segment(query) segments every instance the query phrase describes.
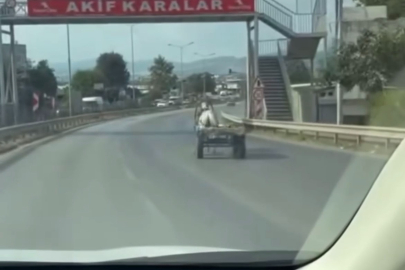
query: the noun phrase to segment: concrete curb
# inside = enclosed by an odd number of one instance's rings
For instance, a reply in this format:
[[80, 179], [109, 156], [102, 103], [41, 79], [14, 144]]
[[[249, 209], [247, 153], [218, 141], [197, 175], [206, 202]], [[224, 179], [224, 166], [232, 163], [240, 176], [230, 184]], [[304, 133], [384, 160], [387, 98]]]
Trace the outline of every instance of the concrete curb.
[[303, 141], [296, 141], [292, 139], [286, 138], [273, 137], [262, 134], [259, 134], [252, 132], [247, 136], [257, 139], [264, 140], [293, 145], [309, 148], [320, 150], [329, 151], [333, 151], [337, 152], [353, 154], [363, 156], [371, 157], [381, 159], [386, 159], [391, 155], [377, 153], [373, 153], [361, 151], [357, 151], [354, 149], [341, 148], [337, 146], [335, 146], [319, 143], [310, 143]]

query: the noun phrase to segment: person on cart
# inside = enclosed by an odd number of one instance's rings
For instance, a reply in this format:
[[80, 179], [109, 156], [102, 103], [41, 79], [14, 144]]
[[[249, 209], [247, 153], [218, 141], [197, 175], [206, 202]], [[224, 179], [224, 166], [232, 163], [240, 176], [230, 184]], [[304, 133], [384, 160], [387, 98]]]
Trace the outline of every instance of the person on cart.
[[[198, 113], [199, 115], [197, 123], [197, 134], [199, 133], [198, 131], [202, 129], [212, 127], [216, 127], [218, 126], [218, 122], [215, 114], [212, 107], [207, 104], [209, 103], [205, 102], [202, 102], [200, 107], [200, 111]], [[215, 148], [213, 148], [213, 152], [216, 153]], [[210, 150], [208, 147], [208, 151]]]

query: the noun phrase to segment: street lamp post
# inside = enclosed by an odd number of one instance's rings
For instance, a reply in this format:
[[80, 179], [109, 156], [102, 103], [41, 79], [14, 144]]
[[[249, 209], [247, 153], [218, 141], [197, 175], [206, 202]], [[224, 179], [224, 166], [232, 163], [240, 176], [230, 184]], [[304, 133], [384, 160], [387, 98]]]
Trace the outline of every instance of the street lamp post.
[[135, 74], [134, 57], [134, 46], [133, 29], [134, 25], [132, 25], [130, 26], [131, 38], [131, 44], [132, 60], [132, 73], [133, 89], [132, 87], [133, 95], [133, 100], [135, 100]]
[[204, 54], [196, 53], [194, 54], [203, 58], [203, 64], [204, 68], [203, 79], [203, 95], [205, 98], [206, 94], [206, 72], [207, 74], [206, 66], [206, 62], [207, 58], [211, 57], [215, 55], [215, 53], [208, 54]]
[[180, 45], [170, 44], [169, 42], [168, 46], [175, 47], [179, 48], [180, 50], [180, 73], [181, 79], [180, 83], [181, 89], [181, 100], [185, 99], [184, 98], [184, 94], [183, 77], [183, 50], [184, 48], [193, 44], [194, 44], [194, 42], [190, 42], [190, 43], [184, 45]]

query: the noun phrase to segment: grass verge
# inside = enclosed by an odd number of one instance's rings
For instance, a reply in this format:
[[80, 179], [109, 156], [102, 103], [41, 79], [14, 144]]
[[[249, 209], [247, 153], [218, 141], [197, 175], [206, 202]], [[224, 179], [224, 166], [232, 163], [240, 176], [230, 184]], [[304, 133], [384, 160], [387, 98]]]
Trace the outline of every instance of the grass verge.
[[405, 127], [405, 89], [389, 88], [381, 92], [372, 94], [369, 99], [370, 103], [370, 113], [368, 123], [368, 125], [373, 126], [396, 127]]

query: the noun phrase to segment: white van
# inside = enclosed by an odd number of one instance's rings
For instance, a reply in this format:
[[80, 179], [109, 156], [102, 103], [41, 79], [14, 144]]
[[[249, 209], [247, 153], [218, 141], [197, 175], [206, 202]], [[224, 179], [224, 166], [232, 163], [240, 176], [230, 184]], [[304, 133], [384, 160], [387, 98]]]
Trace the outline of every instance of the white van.
[[95, 96], [97, 97], [86, 97], [82, 98], [82, 106], [84, 111], [99, 111], [103, 109], [103, 106], [104, 102], [102, 97]]

